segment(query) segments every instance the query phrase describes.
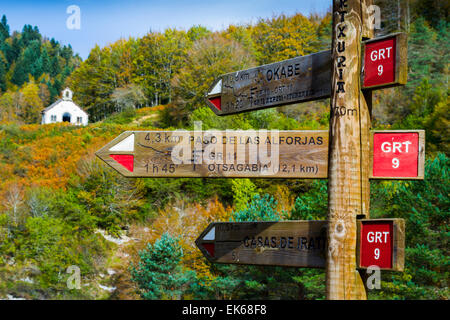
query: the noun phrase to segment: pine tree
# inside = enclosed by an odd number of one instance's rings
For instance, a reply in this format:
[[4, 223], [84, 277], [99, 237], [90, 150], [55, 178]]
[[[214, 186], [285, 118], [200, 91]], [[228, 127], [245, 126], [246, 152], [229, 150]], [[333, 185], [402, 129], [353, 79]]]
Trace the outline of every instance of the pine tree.
[[27, 47], [31, 42], [36, 40], [40, 43], [42, 39], [42, 37], [37, 26], [33, 27], [30, 25], [25, 25], [23, 28], [20, 41], [21, 41], [21, 46], [23, 47]]
[[6, 91], [6, 79], [7, 67], [7, 63], [6, 59], [1, 51], [0, 52], [0, 94]]
[[9, 38], [10, 34], [9, 33], [10, 31], [9, 26], [7, 23], [7, 19], [5, 15], [3, 15], [0, 22], [0, 40], [5, 40], [3, 39]]
[[132, 264], [130, 270], [132, 276], [132, 280], [137, 284], [144, 299], [181, 299], [189, 290], [190, 283], [194, 280], [195, 274], [192, 272], [183, 271], [181, 267], [180, 262], [183, 256], [183, 252], [178, 240], [165, 233], [153, 245], [149, 243], [146, 248], [139, 253], [140, 259], [137, 266]]
[[441, 22], [441, 21], [450, 22], [450, 17], [449, 13], [450, 7], [450, 1], [434, 0], [416, 0], [413, 5], [413, 9], [417, 15], [425, 18], [427, 22], [429, 22], [432, 27], [437, 28]]
[[50, 74], [51, 70], [51, 63], [50, 58], [48, 54], [47, 49], [44, 47], [42, 50], [40, 57], [40, 59], [41, 71], [44, 73]]
[[55, 77], [61, 72], [61, 68], [59, 62], [58, 56], [54, 56], [51, 60], [50, 76]]
[[35, 77], [39, 77], [42, 72], [41, 67], [38, 62], [40, 55], [40, 42], [36, 41], [31, 42], [29, 46], [25, 49], [19, 57], [16, 63], [12, 78], [12, 82], [20, 87], [24, 82], [28, 81], [28, 75], [30, 74]]
[[428, 27], [424, 18], [419, 18], [414, 23], [412, 27], [413, 30], [409, 36], [408, 45], [408, 62], [410, 69], [408, 76], [408, 82], [407, 87], [412, 91], [421, 83], [423, 78], [426, 77], [430, 79], [434, 85], [434, 78], [437, 74], [435, 67], [438, 58], [437, 53], [438, 46], [445, 46], [446, 44], [436, 44], [437, 33], [432, 28]]
[[13, 62], [17, 60], [21, 53], [22, 49], [18, 36], [14, 36], [16, 37], [13, 37], [11, 45], [9, 49], [8, 50], [6, 58], [7, 58], [9, 65], [12, 65]]

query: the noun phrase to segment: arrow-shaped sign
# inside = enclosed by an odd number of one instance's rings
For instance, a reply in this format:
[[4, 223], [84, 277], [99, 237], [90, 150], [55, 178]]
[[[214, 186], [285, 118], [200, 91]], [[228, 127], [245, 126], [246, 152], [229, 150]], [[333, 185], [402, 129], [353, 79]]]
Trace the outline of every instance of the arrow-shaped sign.
[[330, 50], [299, 57], [254, 68], [226, 74], [222, 76], [214, 82], [206, 96], [206, 102], [217, 115], [225, 115], [295, 103], [326, 98], [330, 96], [331, 60]]
[[[131, 177], [185, 177], [276, 178], [328, 178], [328, 130], [310, 131], [269, 131], [261, 130], [231, 131], [204, 131], [126, 131], [98, 151], [96, 155], [124, 176]], [[425, 143], [425, 132], [421, 130], [392, 130], [390, 131], [374, 131], [371, 140], [371, 178], [380, 179], [424, 179]]]
[[[216, 79], [206, 95], [206, 102], [213, 112], [220, 116], [309, 101], [327, 98], [331, 95], [331, 69], [332, 65], [331, 50], [312, 54], [244, 70], [225, 74]], [[398, 33], [363, 42], [363, 48], [364, 66], [361, 73], [362, 89], [377, 89], [406, 84], [407, 66], [407, 39], [405, 33]], [[345, 67], [347, 62], [342, 59], [338, 63]]]
[[325, 267], [326, 221], [285, 221], [283, 222], [223, 222], [211, 223], [196, 240], [196, 244], [208, 260], [217, 263], [268, 265], [303, 267], [315, 267], [320, 268]]
[[96, 155], [124, 176], [131, 177], [233, 177], [300, 178], [326, 178], [327, 171], [328, 131], [281, 131], [253, 130], [241, 131], [228, 130], [224, 131], [126, 131], [98, 151]]
[[[299, 267], [324, 268], [325, 264], [327, 245], [327, 239], [326, 230], [328, 221], [299, 220], [301, 221], [266, 222], [219, 222], [211, 223], [200, 235], [196, 241], [196, 245], [207, 259], [214, 263], [280, 266]], [[358, 221], [358, 243], [357, 248], [358, 268], [366, 268], [372, 265], [378, 265], [380, 269], [402, 271], [404, 266], [404, 247], [405, 243], [404, 234], [405, 225], [403, 219], [367, 219]]]

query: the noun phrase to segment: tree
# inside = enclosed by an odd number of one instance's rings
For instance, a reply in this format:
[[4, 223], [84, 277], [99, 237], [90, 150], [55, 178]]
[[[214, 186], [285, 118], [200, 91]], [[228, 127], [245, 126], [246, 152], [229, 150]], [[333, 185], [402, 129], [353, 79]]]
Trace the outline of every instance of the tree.
[[130, 221], [139, 217], [139, 212], [143, 203], [142, 199], [143, 193], [143, 182], [137, 179], [131, 180], [124, 177], [118, 174], [113, 170], [102, 165], [97, 159], [87, 158], [79, 162], [77, 173], [80, 177], [80, 180], [72, 184], [77, 202], [87, 208], [90, 216], [95, 217], [96, 225], [101, 228], [105, 229], [111, 234], [119, 236], [123, 226]]
[[43, 103], [39, 96], [39, 86], [35, 83], [33, 79], [23, 86], [20, 90], [20, 98], [19, 102], [20, 108], [20, 115], [25, 123], [39, 123], [40, 119], [40, 114], [43, 108]]
[[36, 41], [41, 44], [42, 37], [37, 26], [33, 27], [30, 25], [24, 25], [21, 35], [20, 42], [22, 48], [24, 48], [28, 46], [31, 42]]
[[182, 270], [180, 263], [183, 256], [183, 252], [178, 242], [179, 240], [170, 236], [165, 232], [160, 239], [153, 244], [149, 243], [145, 249], [139, 252], [140, 259], [137, 265], [131, 264], [130, 271], [132, 275], [132, 280], [139, 286], [141, 297], [145, 299], [181, 299], [189, 290], [190, 282], [195, 278], [195, 273]]
[[17, 120], [19, 113], [19, 100], [20, 94], [17, 92], [15, 92], [8, 90], [0, 96], [0, 121], [11, 122], [15, 120]]
[[21, 222], [22, 215], [23, 195], [23, 187], [17, 183], [13, 183], [9, 188], [6, 195], [6, 207], [11, 218], [13, 226], [17, 227]]
[[146, 98], [141, 88], [137, 85], [133, 84], [129, 84], [124, 87], [118, 88], [115, 89], [112, 95], [112, 100], [117, 106], [116, 111], [121, 112], [128, 109], [135, 109], [142, 106], [146, 102]]
[[0, 94], [5, 91], [6, 91], [6, 78], [7, 68], [6, 64], [7, 62], [2, 52], [0, 50]]
[[449, 253], [450, 200], [449, 158], [440, 152], [435, 158], [427, 160], [425, 166], [425, 179], [421, 181], [400, 181], [378, 182], [372, 186], [371, 205], [371, 218], [405, 218], [406, 226], [405, 273], [382, 273], [382, 292], [373, 292], [374, 297], [398, 299], [449, 299], [448, 285], [449, 273]]
[[255, 194], [252, 199], [250, 203], [245, 208], [238, 211], [233, 211], [232, 216], [233, 221], [276, 221], [280, 220], [280, 214], [276, 212], [277, 202], [273, 198], [267, 194], [262, 197], [258, 194]]
[[31, 42], [29, 46], [25, 49], [19, 57], [16, 63], [12, 78], [12, 82], [17, 85], [20, 86], [29, 80], [29, 74], [36, 78], [42, 74], [42, 67], [39, 62], [40, 54], [40, 43], [36, 40]]
[[3, 15], [0, 22], [0, 41], [4, 40], [7, 38], [9, 38], [10, 34], [9, 35], [10, 30], [9, 26], [7, 23], [7, 19], [5, 15]]
[[413, 32], [410, 34], [410, 38], [408, 42], [408, 59], [411, 70], [408, 75], [408, 88], [414, 88], [418, 86], [424, 77], [429, 77], [438, 75], [435, 65], [437, 58], [437, 52], [438, 45], [436, 42], [436, 32], [427, 26], [426, 22], [423, 18], [419, 18], [413, 25]]
[[325, 220], [327, 211], [327, 202], [328, 196], [327, 189], [327, 185], [326, 181], [315, 180], [311, 185], [308, 190], [296, 198], [293, 210], [292, 210], [290, 219], [295, 220]]
[[47, 48], [43, 47], [40, 57], [40, 61], [39, 63], [41, 67], [41, 72], [44, 73], [50, 74], [51, 72], [51, 61], [47, 51]]
[[256, 52], [256, 59], [261, 64], [265, 64], [309, 54], [315, 52], [318, 45], [318, 39], [316, 33], [316, 29], [313, 23], [302, 14], [298, 13], [291, 17], [282, 14], [271, 19], [260, 19], [258, 23], [252, 28], [252, 37], [254, 40]]
[[412, 6], [417, 15], [423, 16], [430, 24], [430, 25], [437, 28], [441, 21], [449, 22], [449, 16], [450, 4], [448, 1], [432, 0], [414, 0]]
[[187, 37], [188, 37], [190, 41], [194, 42], [202, 38], [204, 38], [210, 35], [211, 33], [212, 32], [205, 27], [200, 25], [195, 25], [197, 26], [192, 26], [187, 32]]
[[[91, 51], [89, 56], [71, 75], [68, 81], [69, 85], [77, 92], [76, 102], [83, 106], [90, 113], [90, 118], [94, 121], [103, 119], [112, 113], [122, 110], [113, 96], [114, 92], [119, 88], [125, 89], [129, 94], [131, 87], [138, 102], [143, 103], [142, 96], [139, 92], [138, 86], [132, 86], [132, 82], [133, 66], [132, 62], [134, 58], [136, 43], [133, 39], [125, 40], [122, 39], [102, 49], [98, 46], [94, 47]], [[120, 95], [124, 90], [119, 89], [115, 95]]]
[[255, 64], [250, 52], [246, 51], [239, 43], [233, 40], [227, 39], [217, 33], [212, 36], [207, 38], [203, 38], [195, 42], [190, 50], [188, 51], [186, 61], [172, 81], [175, 98], [174, 102], [175, 106], [171, 115], [175, 121], [186, 121], [190, 112], [199, 107], [204, 105], [204, 95], [215, 78], [222, 74], [251, 67]]
[[[139, 40], [139, 44], [135, 61], [135, 81], [143, 87], [145, 93], [149, 98], [153, 106], [163, 103], [169, 103], [172, 99], [172, 85], [171, 81], [176, 71], [184, 65], [184, 59], [186, 55], [186, 51], [190, 46], [190, 42], [185, 32], [174, 29], [166, 29], [164, 33], [153, 32], [148, 34]], [[191, 36], [195, 37], [195, 30], [192, 29]], [[199, 28], [200, 35], [203, 31]]]
[[240, 211], [245, 209], [249, 203], [256, 194], [256, 187], [250, 179], [232, 179], [231, 181], [234, 198], [234, 206], [236, 211]]

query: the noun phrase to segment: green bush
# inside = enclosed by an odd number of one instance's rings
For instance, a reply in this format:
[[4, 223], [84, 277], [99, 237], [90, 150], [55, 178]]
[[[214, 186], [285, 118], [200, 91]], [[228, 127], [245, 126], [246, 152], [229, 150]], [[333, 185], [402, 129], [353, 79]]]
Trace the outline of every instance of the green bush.
[[256, 194], [246, 208], [239, 211], [233, 211], [231, 219], [235, 221], [276, 221], [280, 220], [280, 214], [277, 213], [277, 201], [275, 201], [273, 197], [267, 194], [262, 197], [258, 194]]

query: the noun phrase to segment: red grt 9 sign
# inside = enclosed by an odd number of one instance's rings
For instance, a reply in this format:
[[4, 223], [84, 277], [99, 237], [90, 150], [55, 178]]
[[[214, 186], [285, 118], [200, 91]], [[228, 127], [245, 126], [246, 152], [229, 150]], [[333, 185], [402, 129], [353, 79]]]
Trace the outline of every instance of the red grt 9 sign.
[[373, 144], [373, 177], [418, 177], [419, 144], [419, 134], [416, 132], [411, 132], [409, 133], [374, 133]]
[[372, 265], [375, 265], [379, 267], [388, 269], [392, 268], [393, 263], [392, 259], [393, 247], [393, 222], [389, 221], [373, 222], [367, 221], [361, 224], [360, 245], [360, 267], [368, 267]]
[[364, 79], [364, 87], [370, 87], [388, 84], [395, 82], [396, 58], [396, 37], [390, 38], [374, 42], [367, 43], [365, 48]]

